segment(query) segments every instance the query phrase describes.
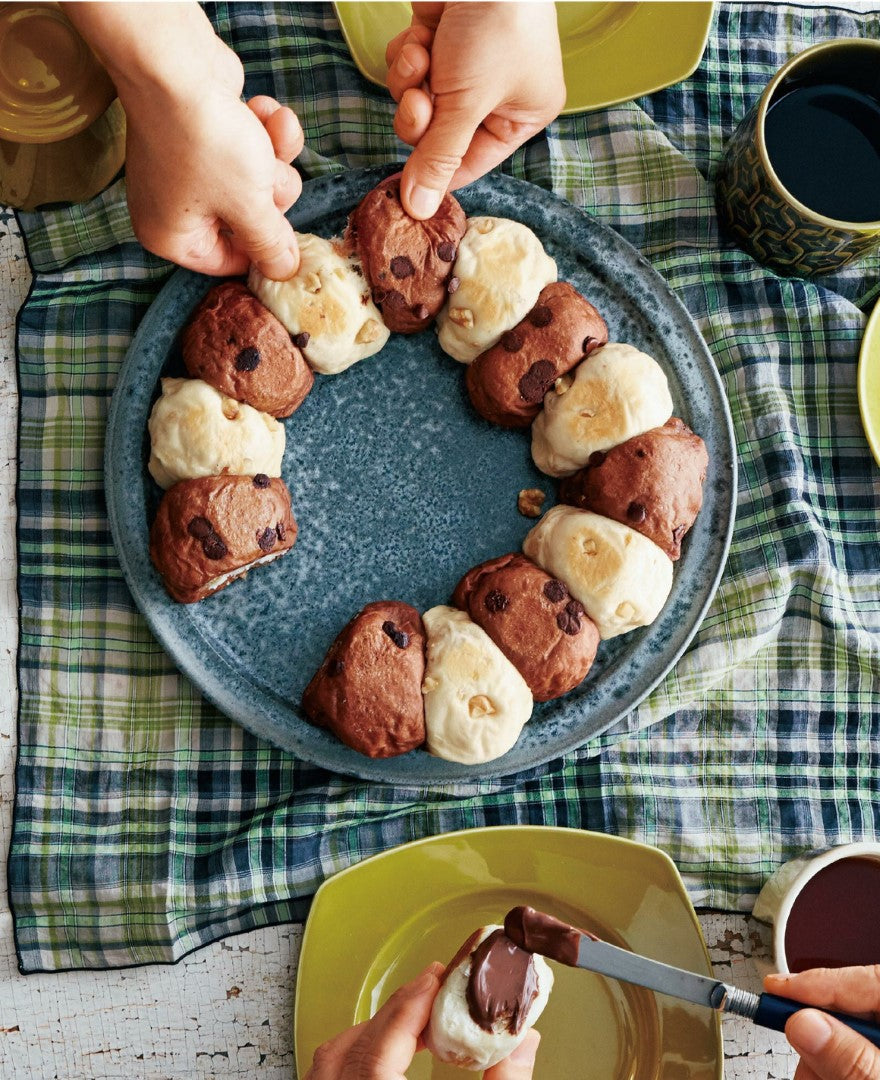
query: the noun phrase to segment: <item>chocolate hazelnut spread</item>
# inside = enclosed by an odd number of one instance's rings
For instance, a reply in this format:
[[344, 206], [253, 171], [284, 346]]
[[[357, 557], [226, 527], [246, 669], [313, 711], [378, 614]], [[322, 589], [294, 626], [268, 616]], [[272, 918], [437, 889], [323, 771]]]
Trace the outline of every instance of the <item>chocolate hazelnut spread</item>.
[[598, 940], [594, 935], [571, 926], [560, 920], [527, 906], [519, 906], [508, 912], [503, 923], [506, 936], [522, 949], [548, 957], [568, 966], [577, 966], [580, 941], [583, 936]]
[[471, 954], [471, 964], [466, 994], [470, 1016], [477, 1025], [487, 1031], [493, 1031], [496, 1023], [502, 1020], [511, 1034], [518, 1034], [538, 993], [538, 976], [532, 956], [514, 943], [501, 928], [486, 937]]

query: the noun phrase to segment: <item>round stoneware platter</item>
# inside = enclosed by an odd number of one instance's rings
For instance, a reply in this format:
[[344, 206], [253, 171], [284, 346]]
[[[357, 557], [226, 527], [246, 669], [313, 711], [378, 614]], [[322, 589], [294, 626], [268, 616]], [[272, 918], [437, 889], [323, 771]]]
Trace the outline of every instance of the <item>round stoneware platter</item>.
[[[281, 472], [290, 490], [300, 535], [292, 552], [196, 605], [178, 605], [168, 597], [148, 557], [149, 528], [162, 494], [145, 468], [150, 453], [146, 423], [163, 375], [184, 376], [178, 336], [199, 301], [216, 280], [185, 270], [176, 270], [147, 312], [122, 365], [109, 416], [106, 449], [106, 491], [110, 523], [122, 568], [136, 603], [177, 666], [221, 711], [257, 735], [308, 761], [342, 773], [388, 782], [427, 785], [512, 774], [548, 761], [578, 747], [632, 710], [672, 667], [695, 633], [717, 586], [726, 559], [734, 518], [736, 455], [729, 409], [712, 357], [685, 308], [644, 258], [614, 231], [552, 193], [504, 175], [491, 175], [456, 193], [468, 216], [487, 214], [519, 220], [534, 230], [566, 279], [595, 304], [608, 323], [610, 340], [630, 343], [655, 357], [668, 375], [676, 413], [705, 439], [710, 459], [702, 512], [684, 542], [669, 600], [653, 625], [600, 644], [596, 663], [582, 686], [559, 700], [539, 705], [511, 752], [479, 767], [447, 762], [419, 750], [397, 758], [371, 761], [307, 722], [299, 705], [301, 694], [335, 636], [357, 611], [370, 601], [396, 598], [422, 610], [446, 602], [464, 571], [484, 560], [518, 549], [533, 522], [517, 512], [518, 491], [538, 486], [555, 503], [555, 483], [531, 463], [529, 431], [506, 431], [486, 423], [469, 405], [462, 366], [442, 352], [431, 329], [414, 336], [393, 335], [383, 351], [336, 376], [317, 376], [312, 393], [286, 424], [286, 448]], [[392, 169], [382, 166], [309, 181], [289, 217], [297, 230], [329, 237], [342, 233], [348, 212]]]

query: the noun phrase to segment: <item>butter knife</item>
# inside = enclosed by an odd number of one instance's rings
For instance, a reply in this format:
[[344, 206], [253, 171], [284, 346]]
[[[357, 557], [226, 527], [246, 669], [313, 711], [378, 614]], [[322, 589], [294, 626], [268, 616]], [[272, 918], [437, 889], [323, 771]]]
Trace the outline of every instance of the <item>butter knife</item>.
[[[787, 1021], [798, 1010], [815, 1007], [784, 997], [766, 993], [756, 994], [708, 977], [653, 960], [603, 941], [590, 934], [528, 907], [519, 907], [509, 912], [505, 920], [505, 934], [527, 951], [540, 953], [567, 965], [588, 970], [718, 1011], [743, 1017], [760, 1026], [783, 1032]], [[880, 1048], [880, 1026], [853, 1016], [822, 1009], [876, 1045]]]

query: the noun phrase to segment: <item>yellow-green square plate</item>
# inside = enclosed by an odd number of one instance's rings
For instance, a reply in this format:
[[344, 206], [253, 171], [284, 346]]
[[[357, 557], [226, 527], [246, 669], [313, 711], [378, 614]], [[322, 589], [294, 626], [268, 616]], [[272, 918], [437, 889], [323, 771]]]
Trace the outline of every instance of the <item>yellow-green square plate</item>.
[[[568, 94], [563, 114], [602, 108], [657, 91], [689, 76], [698, 66], [706, 44], [714, 6], [711, 2], [571, 2], [557, 3], [565, 78]], [[350, 52], [363, 76], [384, 87], [386, 71], [385, 48], [388, 41], [410, 23], [411, 9], [409, 2], [358, 0], [333, 4]]]
[[[410, 979], [432, 960], [448, 961], [475, 927], [501, 921], [509, 908], [525, 902], [587, 929], [613, 943], [708, 976], [711, 966], [696, 916], [673, 862], [660, 850], [623, 839], [584, 831], [538, 826], [501, 826], [450, 833], [404, 845], [366, 860], [333, 876], [318, 890], [305, 929], [298, 971], [295, 1010], [295, 1043], [298, 1076], [305, 1075], [317, 1046], [343, 1029], [370, 1017], [397, 986]], [[715, 1013], [675, 999], [554, 963], [555, 988], [538, 1026], [543, 1036], [534, 1080], [720, 1080], [724, 1067], [719, 1018]], [[421, 1052], [407, 1073], [409, 1080], [461, 1080], [462, 1073]]]
[[861, 417], [865, 434], [875, 460], [880, 467], [880, 300], [875, 305], [866, 327], [860, 350], [858, 373], [858, 394]]

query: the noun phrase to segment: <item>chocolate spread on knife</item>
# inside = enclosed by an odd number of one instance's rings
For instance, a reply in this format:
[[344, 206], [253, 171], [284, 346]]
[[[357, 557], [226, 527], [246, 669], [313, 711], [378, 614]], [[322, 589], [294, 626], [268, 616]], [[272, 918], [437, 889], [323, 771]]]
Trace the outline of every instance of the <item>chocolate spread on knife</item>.
[[596, 936], [527, 906], [519, 906], [508, 912], [504, 921], [504, 927], [507, 937], [522, 949], [530, 953], [537, 953], [569, 966], [577, 966], [579, 946], [582, 936], [597, 940]]
[[514, 1035], [520, 1031], [533, 1002], [538, 995], [538, 976], [532, 956], [509, 939], [501, 928], [486, 937], [471, 954], [471, 962], [466, 994], [470, 1016], [479, 1027], [492, 1032], [497, 1021], [503, 1021], [508, 1031]]

